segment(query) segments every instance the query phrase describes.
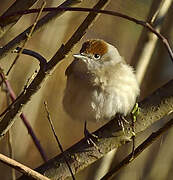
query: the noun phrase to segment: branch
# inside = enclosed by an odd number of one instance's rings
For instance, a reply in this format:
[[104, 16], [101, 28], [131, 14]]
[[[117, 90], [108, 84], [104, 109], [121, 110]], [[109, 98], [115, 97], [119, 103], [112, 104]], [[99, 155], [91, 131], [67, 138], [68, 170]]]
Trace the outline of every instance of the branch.
[[[23, 32], [16, 37], [7, 44], [1, 48], [0, 49], [0, 59], [6, 56], [10, 50], [14, 49], [18, 46], [27, 38], [27, 34], [31, 31], [32, 26], [31, 26], [28, 28]], [[48, 25], [49, 22], [58, 17], [62, 15], [65, 12], [59, 11], [54, 12], [56, 11], [49, 13], [39, 20], [33, 32], [33, 34], [39, 30], [45, 25]], [[59, 6], [57, 7], [67, 7], [77, 4], [81, 2], [81, 0], [67, 0], [64, 2]], [[0, 21], [0, 23], [2, 19], [3, 20], [2, 16]]]
[[[40, 64], [39, 63], [40, 67], [40, 70], [44, 71], [45, 70], [47, 65], [47, 61], [43, 56], [36, 52], [28, 49], [23, 49], [22, 52], [21, 51], [22, 48], [18, 47], [16, 49], [11, 52], [13, 53], [17, 53], [21, 52], [23, 54], [25, 54], [33, 57], [37, 59], [35, 60], [38, 60]], [[3, 80], [4, 81], [6, 85], [9, 89], [10, 93], [10, 95], [13, 101], [17, 100], [16, 99], [16, 96], [11, 87], [9, 83], [7, 83], [9, 82], [5, 80], [5, 76], [2, 69], [1, 68], [0, 66], [0, 76], [2, 79], [1, 83], [0, 81], [0, 86], [2, 82], [3, 84]], [[11, 102], [13, 103], [7, 107], [0, 115], [0, 118], [6, 114], [11, 108], [15, 102]], [[22, 96], [23, 91], [21, 94]], [[2, 70], [2, 74], [1, 72]]]
[[0, 162], [4, 163], [9, 166], [24, 174], [28, 177], [36, 180], [50, 180], [50, 179], [33, 170], [26, 166], [12, 159], [8, 158], [9, 157], [2, 155], [4, 154], [0, 154]]
[[[8, 16], [10, 14], [14, 13], [18, 11], [25, 10], [29, 9], [32, 5], [38, 1], [39, 0], [18, 0], [14, 2], [6, 11], [6, 12], [3, 13], [2, 17]], [[17, 22], [20, 18], [23, 15], [17, 15], [19, 16], [14, 16], [8, 19], [7, 21], [5, 18], [3, 22], [3, 19], [0, 23], [0, 38], [4, 36], [4, 35], [13, 25], [17, 23]]]
[[[20, 115], [20, 117], [25, 125], [34, 143], [40, 154], [42, 158], [45, 162], [48, 160], [46, 155], [40, 143], [40, 142], [36, 136], [29, 122], [26, 117], [22, 112]], [[2, 80], [2, 82], [4, 82], [6, 86], [7, 90], [12, 101], [15, 101], [16, 97], [16, 96], [8, 80], [6, 80], [4, 75], [2, 75], [4, 74], [0, 72], [0, 76]]]
[[[51, 118], [47, 105], [47, 102], [44, 102], [46, 113], [47, 111], [47, 118], [51, 127], [51, 129], [58, 145], [61, 152], [63, 155], [64, 152], [63, 148], [57, 135], [52, 121]], [[72, 179], [75, 180], [75, 178], [73, 174], [73, 172], [67, 160], [65, 154], [64, 156], [64, 160], [66, 163], [70, 172]]]
[[137, 157], [148, 147], [155, 141], [165, 132], [171, 128], [172, 128], [173, 124], [173, 119], [172, 119], [169, 121], [162, 127], [157, 131], [153, 133], [141, 144], [136, 148], [133, 155], [133, 159], [130, 157], [132, 157], [131, 154], [129, 155], [120, 162], [117, 166], [113, 167], [111, 171], [108, 172], [105, 176], [100, 179], [103, 180], [107, 180], [114, 177], [119, 170], [124, 167], [130, 163]]
[[14, 66], [18, 60], [20, 56], [21, 55], [23, 50], [24, 50], [24, 48], [29, 40], [30, 38], [31, 40], [31, 37], [36, 26], [42, 13], [43, 8], [45, 7], [46, 3], [47, 2], [43, 1], [39, 12], [38, 13], [34, 22], [29, 33], [28, 32], [27, 37], [24, 41], [21, 47], [21, 48], [18, 53], [13, 62], [9, 68], [6, 74], [8, 76], [11, 70]]
[[[153, 33], [162, 41], [166, 48], [169, 54], [172, 61], [173, 61], [173, 53], [168, 41], [166, 38], [153, 28], [151, 24], [147, 22], [140, 20], [137, 19], [124, 14], [113, 11], [104, 10], [100, 10], [95, 8], [89, 8], [69, 7], [59, 7], [57, 8], [44, 8], [43, 11], [54, 11], [52, 12], [60, 11], [64, 12], [65, 11], [70, 11], [87, 12], [92, 12], [105, 14], [114, 16], [122, 18], [135, 23], [144, 27], [149, 30], [149, 31]], [[18, 12], [15, 14], [11, 14], [14, 16], [18, 14], [26, 14], [35, 13], [39, 11], [41, 9], [30, 9], [30, 10]], [[4, 17], [1, 17], [1, 19], [8, 18], [8, 16]]]
[[[21, 110], [26, 103], [30, 100], [31, 96], [37, 92], [40, 88], [40, 86], [43, 81], [46, 77], [49, 72], [54, 69], [55, 66], [66, 57], [76, 43], [82, 38], [86, 31], [86, 30], [92, 23], [98, 15], [95, 13], [91, 12], [86, 18], [76, 31], [65, 45], [61, 46], [61, 47], [47, 64], [46, 70], [40, 69], [38, 72], [36, 76], [29, 86], [24, 89], [23, 91], [14, 102], [10, 105], [9, 109], [5, 114], [3, 118], [1, 118], [0, 125], [0, 136], [2, 137], [7, 132], [14, 122], [15, 122], [16, 118], [14, 118]], [[95, 9], [99, 9], [104, 7], [109, 1], [110, 0], [99, 0], [99, 1], [94, 7]]]
[[[22, 54], [28, 55], [33, 57], [37, 59], [38, 60], [40, 64], [40, 68], [43, 69], [47, 68], [46, 67], [47, 61], [43, 56], [36, 52], [28, 49], [23, 49]], [[20, 46], [19, 48], [18, 46], [16, 49], [11, 52], [14, 53], [19, 53], [21, 50]]]
[[[148, 41], [148, 31], [144, 28], [140, 34], [140, 36], [137, 42], [137, 46], [136, 46], [131, 58], [130, 63], [133, 67], [136, 67], [138, 61], [139, 61], [141, 54], [142, 53], [144, 48], [145, 48], [145, 45]], [[163, 0], [153, 0], [151, 6], [150, 5], [150, 10], [146, 19], [147, 22], [152, 22], [152, 24], [156, 21], [158, 13], [159, 13], [160, 9], [161, 5], [162, 7]], [[155, 25], [154, 27], [156, 27]]]
[[[134, 60], [136, 60], [137, 64], [136, 65], [136, 75], [137, 79], [140, 84], [142, 83], [145, 76], [146, 72], [149, 68], [147, 67], [152, 64], [150, 64], [151, 58], [156, 47], [158, 38], [152, 33], [151, 33], [144, 31], [143, 32], [144, 34], [142, 35], [140, 39], [139, 44], [136, 55], [137, 55]], [[156, 22], [160, 19], [162, 19], [162, 21], [166, 18], [169, 10], [172, 9], [171, 2], [172, 1], [166, 0], [165, 0], [159, 10], [157, 11], [158, 13], [157, 17], [154, 22], [155, 25], [154, 26], [158, 33], [162, 32], [161, 31], [161, 28], [163, 28], [163, 23], [156, 24]], [[166, 10], [165, 8], [165, 3], [167, 6]], [[152, 19], [154, 20], [153, 17]], [[168, 3], [169, 1], [170, 3]], [[141, 42], [141, 46], [140, 44]], [[135, 54], [134, 55], [135, 57]], [[153, 64], [153, 61], [152, 62]]]
[[[126, 143], [130, 141], [133, 134], [129, 129], [130, 127], [126, 124], [125, 128], [125, 132], [122, 131], [121, 127], [119, 127], [117, 117], [102, 127], [94, 133], [98, 138], [96, 144], [100, 151], [93, 146], [88, 145], [85, 138], [80, 141], [65, 151], [66, 156], [71, 168], [73, 169], [74, 174], [75, 174], [82, 170], [115, 148], [117, 148]], [[165, 117], [169, 118], [171, 113], [173, 112], [173, 79], [165, 85], [156, 91], [151, 95], [141, 102], [139, 104], [141, 110], [137, 118], [137, 122], [135, 124], [135, 133], [137, 134], [143, 131], [155, 122], [156, 122]], [[63, 154], [60, 154], [55, 157], [35, 170], [45, 175], [50, 178], [55, 179], [64, 178], [64, 179], [70, 175], [69, 171], [64, 160]], [[19, 180], [26, 179], [23, 175]]]

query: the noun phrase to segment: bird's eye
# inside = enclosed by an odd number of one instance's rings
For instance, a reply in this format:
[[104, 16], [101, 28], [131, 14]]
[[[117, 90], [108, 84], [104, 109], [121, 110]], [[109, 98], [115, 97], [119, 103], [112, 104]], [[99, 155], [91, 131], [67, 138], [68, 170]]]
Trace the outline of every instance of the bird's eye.
[[98, 54], [94, 54], [94, 58], [96, 59], [100, 59], [101, 56]]

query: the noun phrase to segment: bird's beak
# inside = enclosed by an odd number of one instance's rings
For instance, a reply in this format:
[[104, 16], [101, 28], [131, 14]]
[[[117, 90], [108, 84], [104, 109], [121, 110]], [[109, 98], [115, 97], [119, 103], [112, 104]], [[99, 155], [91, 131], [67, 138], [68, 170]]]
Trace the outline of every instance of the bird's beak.
[[78, 59], [84, 60], [89, 59], [87, 57], [81, 54], [75, 54], [72, 56]]

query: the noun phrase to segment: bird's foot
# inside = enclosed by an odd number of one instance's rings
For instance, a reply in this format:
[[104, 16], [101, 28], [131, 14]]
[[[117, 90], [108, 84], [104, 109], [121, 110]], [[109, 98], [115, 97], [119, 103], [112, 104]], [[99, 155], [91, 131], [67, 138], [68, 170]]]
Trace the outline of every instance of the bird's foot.
[[125, 117], [120, 114], [118, 114], [118, 125], [122, 128], [123, 132], [125, 132], [125, 128], [124, 123], [129, 124], [129, 121], [126, 120]]
[[125, 128], [124, 124], [127, 123], [125, 124], [130, 124], [132, 131], [132, 137], [131, 135], [132, 143], [132, 148], [130, 161], [132, 161], [134, 158], [135, 144], [135, 137], [136, 135], [134, 131], [134, 124], [136, 120], [136, 118], [134, 118], [134, 114], [136, 113], [136, 110], [133, 115], [133, 113], [131, 113], [132, 115], [132, 123], [131, 123], [125, 119], [125, 117], [121, 115], [117, 115], [119, 116], [118, 121], [119, 126], [123, 127], [122, 128], [122, 130], [125, 134]]
[[132, 131], [132, 149], [130, 161], [132, 161], [134, 159], [135, 149], [135, 140], [136, 132], [135, 134], [134, 124], [137, 120], [137, 117], [140, 112], [140, 107], [139, 109], [138, 103], [136, 103], [131, 113], [132, 121], [131, 125]]
[[86, 139], [88, 144], [92, 144], [95, 145], [95, 141], [97, 141], [98, 137], [95, 135], [91, 133], [86, 129], [84, 129], [84, 135]]
[[86, 120], [85, 122], [84, 128], [84, 132], [85, 140], [86, 138], [87, 142], [89, 145], [93, 145], [96, 149], [100, 151], [97, 145], [96, 144], [97, 140], [98, 142], [98, 136], [96, 136], [96, 135], [89, 132], [86, 126]]

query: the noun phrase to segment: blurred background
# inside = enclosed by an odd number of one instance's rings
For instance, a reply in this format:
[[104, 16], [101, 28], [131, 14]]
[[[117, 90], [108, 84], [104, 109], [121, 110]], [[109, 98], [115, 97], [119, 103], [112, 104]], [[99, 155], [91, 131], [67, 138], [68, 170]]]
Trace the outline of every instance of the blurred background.
[[[133, 65], [136, 71], [139, 83], [141, 84], [141, 93], [140, 100], [144, 98], [158, 88], [173, 78], [173, 65], [165, 47], [161, 41], [140, 26], [136, 24], [120, 18], [106, 15], [100, 15], [82, 39], [73, 50], [66, 59], [64, 59], [42, 85], [41, 89], [34, 95], [29, 103], [24, 107], [23, 111], [31, 125], [49, 160], [61, 152], [60, 151], [54, 138], [47, 119], [43, 102], [47, 101], [48, 107], [58, 136], [64, 149], [68, 148], [78, 141], [83, 137], [83, 124], [77, 121], [70, 119], [63, 109], [62, 104], [62, 99], [64, 90], [66, 83], [66, 78], [64, 74], [66, 68], [72, 61], [72, 54], [78, 52], [83, 42], [88, 39], [93, 38], [98, 38], [103, 39], [117, 47], [124, 58], [129, 64]], [[172, 179], [173, 175], [173, 151], [172, 136], [173, 130], [171, 129], [158, 140], [160, 141], [155, 142], [136, 159], [125, 168], [120, 171], [116, 177], [119, 180], [127, 180], [152, 179], [165, 180]], [[173, 8], [173, 4], [171, 0], [111, 0], [109, 4], [106, 8], [108, 10], [113, 10], [141, 20], [153, 21], [154, 27], [164, 35], [169, 41], [173, 48], [173, 31], [172, 26]], [[66, 42], [84, 19], [88, 13], [74, 12], [66, 12], [34, 35], [25, 47], [41, 54], [48, 60], [52, 57], [61, 45]], [[17, 120], [10, 131], [10, 135], [12, 142], [13, 158], [18, 161], [30, 167], [35, 168], [43, 163], [42, 159], [21, 119], [17, 116]], [[115, 154], [115, 151], [88, 167], [77, 175], [75, 179], [89, 180], [99, 180], [107, 170], [119, 162], [126, 155], [130, 152], [130, 144], [121, 147]], [[12, 70], [7, 78], [17, 96], [22, 91], [28, 80], [39, 67], [38, 62], [31, 57], [25, 55], [21, 55], [17, 63]], [[36, 15], [31, 13], [30, 15], [24, 15], [0, 40], [0, 46], [3, 46], [15, 37], [22, 32], [34, 22]], [[11, 169], [0, 162], [0, 179], [7, 180], [12, 179]], [[7, 72], [16, 55], [10, 54], [0, 61], [0, 66]], [[10, 152], [8, 143], [9, 133], [0, 142], [0, 153], [9, 156]], [[1, 0], [0, 5], [0, 16], [16, 1], [12, 0]], [[7, 106], [8, 102], [5, 93], [1, 87], [0, 94], [0, 114]], [[152, 131], [160, 126], [157, 124], [141, 134], [137, 139], [137, 144], [144, 140]], [[46, 7], [55, 7], [62, 3], [62, 0], [46, 0]], [[93, 7], [97, 0], [83, 0], [79, 7]], [[93, 131], [100, 127], [102, 124], [89, 124], [89, 130]], [[36, 8], [40, 7], [42, 2], [40, 0], [31, 7]], [[17, 177], [22, 175], [16, 172]]]

